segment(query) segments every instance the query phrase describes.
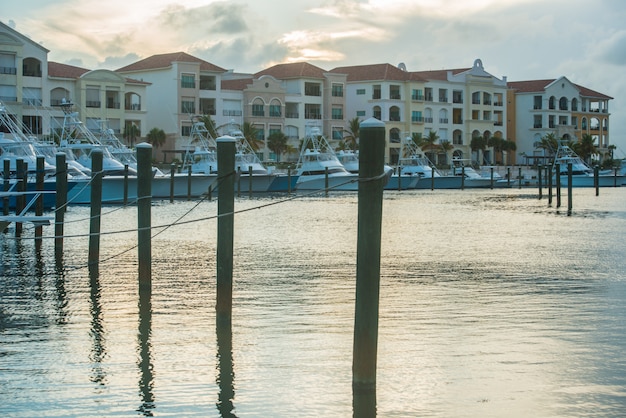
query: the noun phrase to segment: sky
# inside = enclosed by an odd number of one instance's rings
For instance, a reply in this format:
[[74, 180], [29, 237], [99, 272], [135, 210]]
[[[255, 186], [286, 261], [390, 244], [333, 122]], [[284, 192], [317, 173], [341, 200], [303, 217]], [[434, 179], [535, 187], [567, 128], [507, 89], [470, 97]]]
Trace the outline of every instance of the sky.
[[278, 63], [305, 61], [327, 70], [340, 66], [387, 63], [395, 65], [403, 62], [409, 71], [435, 70], [471, 67], [475, 59], [481, 59], [486, 71], [495, 76], [513, 81], [567, 77], [570, 81], [615, 98], [610, 103], [610, 142], [617, 146], [616, 157], [626, 157], [626, 2], [622, 0], [268, 0], [187, 0], [183, 2], [168, 0], [21, 0], [1, 3], [0, 20], [47, 48], [49, 60], [91, 69], [116, 69], [155, 54], [183, 51], [221, 67], [239, 72], [253, 73]]

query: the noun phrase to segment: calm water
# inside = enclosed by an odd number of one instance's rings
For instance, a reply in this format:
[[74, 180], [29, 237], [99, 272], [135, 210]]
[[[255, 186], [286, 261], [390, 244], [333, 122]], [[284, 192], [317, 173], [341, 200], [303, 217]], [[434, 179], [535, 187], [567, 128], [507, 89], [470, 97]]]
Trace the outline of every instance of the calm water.
[[[136, 233], [103, 235], [99, 273], [86, 270], [88, 237], [66, 238], [63, 263], [55, 263], [53, 240], [45, 240], [38, 249], [32, 239], [14, 240], [11, 233], [0, 236], [0, 415], [14, 417], [192, 416], [207, 417], [352, 417], [352, 352], [355, 282], [357, 195], [302, 198], [235, 215], [234, 301], [232, 335], [217, 335], [215, 319], [216, 221], [217, 202], [163, 202], [152, 208], [153, 225], [170, 224], [189, 211], [183, 220], [204, 219], [163, 230], [153, 241], [153, 291], [150, 306], [138, 305]], [[598, 198], [592, 189], [575, 189], [573, 215], [558, 209], [537, 198], [535, 189], [386, 192], [384, 208], [376, 410], [357, 404], [380, 417], [619, 417], [626, 411], [626, 189], [602, 189]], [[136, 208], [110, 208], [102, 219], [102, 232], [136, 228]], [[89, 208], [73, 207], [67, 215], [66, 235], [87, 234]], [[236, 200], [236, 210], [279, 202], [280, 198], [241, 199]]]

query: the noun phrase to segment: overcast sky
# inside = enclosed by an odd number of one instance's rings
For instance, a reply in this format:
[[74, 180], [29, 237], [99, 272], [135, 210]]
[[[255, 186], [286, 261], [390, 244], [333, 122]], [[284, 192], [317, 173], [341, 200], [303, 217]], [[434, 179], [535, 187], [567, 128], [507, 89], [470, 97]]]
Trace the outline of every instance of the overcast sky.
[[221, 67], [239, 72], [256, 72], [277, 63], [305, 61], [328, 70], [339, 66], [381, 63], [397, 64], [403, 61], [409, 71], [471, 67], [476, 57], [481, 59], [486, 71], [498, 77], [506, 76], [510, 81], [566, 77], [573, 82], [611, 96], [610, 142], [618, 146], [618, 158], [626, 154], [626, 0], [276, 0], [233, 0], [229, 1], [189, 0], [182, 2], [166, 0], [20, 0], [1, 3], [0, 19], [50, 50], [49, 60], [93, 69], [104, 68], [113, 70], [154, 54], [184, 51]]

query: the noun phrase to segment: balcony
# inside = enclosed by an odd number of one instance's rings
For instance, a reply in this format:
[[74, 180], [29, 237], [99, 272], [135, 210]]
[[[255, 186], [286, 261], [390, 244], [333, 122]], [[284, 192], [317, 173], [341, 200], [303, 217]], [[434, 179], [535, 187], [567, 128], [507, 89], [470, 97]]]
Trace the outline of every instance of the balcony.
[[91, 108], [100, 108], [101, 106], [101, 102], [99, 101], [86, 101], [86, 107]]
[[16, 67], [0, 67], [0, 74], [16, 75]]

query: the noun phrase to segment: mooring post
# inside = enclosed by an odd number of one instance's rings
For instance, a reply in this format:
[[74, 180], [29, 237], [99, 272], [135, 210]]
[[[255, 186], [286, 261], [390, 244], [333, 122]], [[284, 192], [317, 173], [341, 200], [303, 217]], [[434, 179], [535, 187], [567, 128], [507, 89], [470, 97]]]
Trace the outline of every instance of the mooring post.
[[522, 185], [522, 178], [523, 180], [522, 171], [522, 166], [518, 167], [518, 189], [521, 189]]
[[377, 119], [370, 118], [360, 123], [359, 180], [358, 197], [357, 261], [356, 270], [356, 287], [353, 353], [353, 391], [375, 390], [376, 378], [379, 302], [381, 240], [384, 175], [385, 124]]
[[91, 182], [90, 207], [90, 232], [89, 241], [88, 264], [90, 269], [94, 268], [97, 269], [99, 261], [100, 238], [101, 216], [102, 201], [103, 153], [101, 149], [94, 149], [91, 153], [91, 163], [92, 167]]
[[555, 168], [556, 190], [556, 200], [557, 198], [556, 207], [560, 209], [561, 203], [561, 175], [560, 164], [558, 163], [556, 165], [555, 163]]
[[[237, 170], [237, 196], [240, 197], [241, 193], [241, 176], [242, 170], [241, 172], [241, 167], [238, 167]], [[219, 167], [218, 165], [218, 169], [219, 171]], [[219, 196], [219, 192], [218, 190], [218, 194]]]
[[[16, 190], [24, 193], [27, 189], [27, 181], [28, 163], [21, 159], [16, 159], [16, 176], [17, 184]], [[15, 213], [17, 214], [21, 213], [25, 206], [25, 195], [21, 195], [15, 197]], [[22, 222], [15, 222], [15, 236], [20, 237], [22, 233], [23, 227]]]
[[461, 190], [464, 190], [465, 186], [465, 167], [463, 164], [461, 167]]
[[490, 169], [490, 188], [493, 189], [494, 187], [494, 169], [492, 166]]
[[216, 140], [217, 144], [218, 172], [218, 203], [217, 242], [217, 286], [216, 321], [230, 323], [232, 318], [232, 292], [233, 258], [234, 213], [235, 161], [235, 154], [236, 142], [235, 138], [228, 136], [222, 136]]
[[[3, 163], [3, 190], [8, 191], [10, 187], [10, 160], [4, 158]], [[3, 215], [6, 216], [9, 214], [9, 197], [3, 197]], [[6, 231], [8, 228], [3, 229]]]
[[569, 217], [570, 216], [572, 211], [572, 172], [573, 167], [571, 162], [567, 164], [568, 172], [568, 209], [567, 213]]
[[511, 185], [511, 167], [507, 167], [507, 187], [510, 187]]
[[328, 196], [329, 192], [329, 171], [328, 167], [325, 167], [325, 195]]
[[[44, 191], [45, 160], [46, 159], [42, 156], [37, 156], [36, 161], [36, 191]], [[42, 216], [44, 208], [44, 195], [42, 194], [37, 197], [37, 201], [35, 203], [35, 216]], [[41, 238], [43, 234], [43, 226], [38, 224], [35, 228], [35, 236], [36, 242], [41, 243]]]
[[537, 173], [538, 171], [538, 186], [539, 200], [541, 200], [543, 196], [543, 192], [542, 187], [543, 189], [542, 180], [542, 169], [543, 169], [541, 165], [539, 165], [538, 168]]
[[139, 290], [139, 292], [151, 293], [151, 266], [152, 262], [151, 253], [151, 216], [152, 194], [152, 169], [151, 165], [152, 149], [152, 145], [148, 143], [141, 143], [136, 146], [138, 167], [137, 178], [137, 191], [138, 243]]
[[249, 166], [248, 169], [248, 181], [249, 179], [248, 186], [248, 193], [250, 199], [252, 196], [253, 180], [252, 173], [253, 169], [252, 166]]
[[288, 170], [287, 178], [288, 182], [288, 188], [287, 186], [288, 195], [292, 194], [291, 193], [291, 167], [289, 167]]
[[187, 199], [188, 201], [191, 200], [192, 184], [192, 168], [190, 164], [187, 168]]
[[600, 166], [596, 165], [594, 167], [594, 179], [595, 195], [598, 196], [599, 196], [599, 167]]
[[553, 188], [552, 177], [552, 167], [547, 165], [546, 170], [546, 176], [548, 184], [548, 205], [551, 206], [552, 202], [553, 193], [552, 186]]
[[176, 163], [172, 162], [170, 166], [170, 202], [171, 204], [174, 200], [174, 188], [176, 169]]
[[128, 202], [128, 178], [129, 168], [128, 164], [124, 164], [124, 178], [123, 201], [123, 205], [126, 206]]
[[57, 153], [55, 157], [56, 158], [55, 185], [56, 189], [55, 200], [55, 259], [59, 261], [62, 257], [63, 251], [64, 215], [66, 210], [67, 196], [67, 188], [68, 190], [67, 180], [66, 153]]
[[[435, 168], [431, 163], [431, 179], [430, 177], [431, 183], [431, 191], [433, 191], [435, 187]], [[453, 169], [454, 171], [454, 168]]]

